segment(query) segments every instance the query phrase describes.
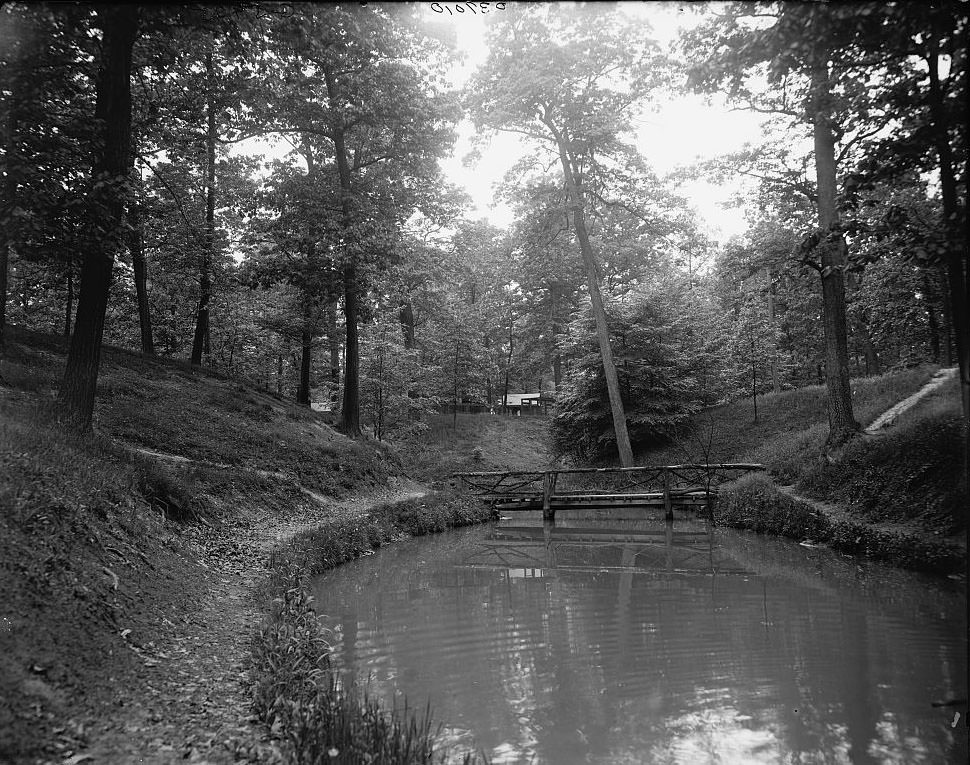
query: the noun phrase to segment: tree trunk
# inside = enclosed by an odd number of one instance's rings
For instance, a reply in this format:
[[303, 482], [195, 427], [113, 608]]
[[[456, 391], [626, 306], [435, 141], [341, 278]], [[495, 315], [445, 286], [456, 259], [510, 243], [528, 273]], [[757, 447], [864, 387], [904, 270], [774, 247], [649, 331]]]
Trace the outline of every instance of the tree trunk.
[[867, 326], [863, 325], [861, 328], [865, 364], [866, 376], [880, 375], [881, 371], [881, 365], [878, 353], [873, 342]]
[[340, 385], [341, 363], [341, 355], [339, 338], [337, 332], [336, 314], [337, 312], [336, 299], [327, 303], [327, 325], [328, 341], [330, 356], [330, 381], [334, 393], [338, 390]]
[[383, 441], [384, 421], [384, 364], [386, 344], [386, 336], [382, 327], [378, 355], [377, 386], [376, 393], [376, 414], [374, 426], [376, 436], [379, 441]]
[[776, 315], [774, 299], [774, 286], [772, 274], [770, 268], [765, 268], [767, 284], [767, 302], [769, 326], [771, 333], [769, 346], [770, 358], [770, 373], [773, 393], [780, 393], [781, 389], [777, 364], [776, 321]]
[[[340, 427], [347, 436], [356, 437], [361, 436], [359, 404], [359, 338], [358, 333], [359, 289], [355, 254], [346, 252], [343, 270], [344, 306], [346, 329], [343, 398]], [[352, 239], [352, 219], [350, 202], [352, 190], [352, 176], [347, 154], [344, 126], [337, 117], [330, 128], [341, 191], [341, 204], [344, 240], [348, 242]], [[336, 77], [328, 68], [324, 73], [328, 96], [332, 105], [340, 103]]]
[[946, 366], [953, 366], [955, 355], [955, 335], [950, 304], [950, 295], [948, 287], [946, 283], [945, 273], [939, 273], [938, 277], [942, 283], [941, 288], [946, 350]]
[[344, 312], [346, 324], [346, 332], [343, 399], [341, 414], [341, 429], [347, 436], [356, 437], [361, 436], [359, 409], [359, 374], [358, 291], [355, 263], [351, 262], [344, 267]]
[[132, 48], [137, 35], [139, 7], [134, 5], [98, 7], [98, 23], [103, 31], [95, 115], [100, 127], [89, 195], [98, 216], [92, 226], [98, 233], [86, 246], [83, 256], [77, 314], [58, 400], [64, 419], [71, 425], [82, 430], [90, 429], [92, 421], [105, 317], [114, 259], [123, 242], [122, 225], [126, 193], [125, 184], [116, 179], [127, 179], [131, 146], [131, 105], [130, 76], [132, 69]]
[[562, 380], [562, 357], [558, 350], [558, 339], [561, 332], [561, 327], [559, 319], [562, 296], [561, 290], [556, 286], [550, 286], [552, 318], [551, 325], [553, 342], [554, 344], [553, 349], [552, 368], [554, 388], [557, 393], [559, 392]]
[[[8, 233], [9, 222], [6, 226], [0, 226], [0, 357], [5, 350], [6, 325], [6, 307], [8, 288], [9, 258], [9, 252], [12, 240]], [[9, 192], [3, 206], [12, 205], [10, 200], [14, 199]], [[7, 186], [14, 185], [9, 183], [10, 178], [8, 172]]]
[[215, 195], [215, 158], [216, 130], [214, 94], [214, 73], [213, 54], [214, 40], [210, 34], [206, 56], [206, 115], [207, 121], [206, 140], [206, 224], [200, 266], [200, 293], [191, 359], [192, 365], [201, 365], [204, 353], [208, 351], [209, 315], [212, 289], [211, 278], [211, 270], [214, 257], [215, 228], [214, 223]]
[[835, 141], [830, 119], [829, 100], [830, 96], [827, 72], [824, 67], [813, 70], [812, 82], [814, 103], [813, 135], [816, 169], [819, 216], [824, 339], [825, 343], [826, 381], [830, 430], [826, 443], [827, 451], [841, 446], [861, 429], [853, 414], [849, 377], [845, 288], [843, 272], [846, 260], [846, 244], [838, 225]]
[[150, 306], [147, 291], [147, 269], [144, 251], [141, 206], [136, 202], [132, 202], [129, 211], [129, 222], [131, 230], [129, 233], [128, 244], [132, 259], [141, 339], [142, 354], [153, 356], [155, 353], [151, 321]]
[[415, 348], [415, 320], [412, 306], [410, 302], [403, 302], [400, 307], [399, 318], [401, 324], [405, 349], [409, 350]]
[[937, 313], [937, 308], [939, 297], [933, 283], [930, 275], [925, 268], [920, 267], [919, 271], [926, 304], [929, 334], [928, 341], [933, 362], [938, 365], [941, 359], [942, 343], [942, 333]]
[[306, 406], [310, 406], [310, 378], [312, 351], [312, 334], [309, 315], [305, 312], [301, 335], [301, 354], [300, 377], [297, 395], [297, 403]]
[[543, 120], [556, 139], [565, 180], [571, 201], [573, 220], [585, 267], [592, 306], [610, 404], [619, 458], [622, 467], [633, 467], [633, 455], [609, 337], [608, 323], [600, 292], [596, 261], [586, 229], [582, 191], [579, 179], [574, 175], [568, 154], [566, 141], [551, 121]]
[[[953, 154], [949, 134], [946, 108], [939, 76], [939, 57], [937, 47], [931, 40], [928, 68], [930, 92], [929, 102], [934, 142], [938, 157], [940, 172], [940, 184], [945, 225], [949, 249], [946, 256], [945, 271], [949, 295], [949, 303], [960, 378], [961, 395], [966, 437], [964, 481], [970, 486], [970, 316], [968, 312], [968, 273], [970, 266], [964, 230], [965, 213], [962, 209], [958, 193]], [[957, 124], [966, 123], [966, 104], [964, 99], [961, 110], [963, 118]]]
[[754, 424], [758, 424], [757, 399], [757, 377], [755, 359], [755, 345], [753, 333], [753, 328], [749, 326], [750, 354], [752, 379], [751, 377], [753, 408], [753, 420]]
[[9, 263], [10, 253], [17, 240], [17, 219], [11, 214], [17, 206], [18, 179], [20, 174], [19, 107], [18, 99], [20, 95], [15, 84], [21, 75], [20, 68], [25, 53], [24, 49], [25, 41], [21, 40], [18, 44], [14, 43], [6, 53], [11, 74], [9, 81], [2, 85], [11, 91], [6, 101], [6, 118], [3, 125], [3, 139], [5, 152], [3, 194], [3, 198], [0, 204], [0, 218], [7, 218], [0, 228], [0, 354], [4, 352], [6, 329], [6, 307], [9, 284]]
[[74, 294], [74, 287], [73, 268], [71, 263], [68, 263], [66, 274], [66, 283], [67, 293], [64, 320], [63, 336], [69, 339], [71, 332], [71, 326], [73, 314]]
[[457, 432], [457, 420], [459, 395], [459, 378], [460, 356], [461, 327], [456, 324], [455, 358], [455, 362], [453, 370], [453, 429]]

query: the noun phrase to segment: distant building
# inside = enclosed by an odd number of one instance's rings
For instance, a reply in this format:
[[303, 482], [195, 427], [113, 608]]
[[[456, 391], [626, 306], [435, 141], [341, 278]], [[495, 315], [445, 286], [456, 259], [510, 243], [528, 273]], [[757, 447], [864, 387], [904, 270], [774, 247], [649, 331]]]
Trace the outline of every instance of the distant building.
[[[516, 414], [540, 414], [544, 415], [548, 413], [548, 407], [554, 403], [554, 395], [550, 390], [541, 392], [519, 393], [508, 393], [507, 398], [507, 409]], [[496, 407], [497, 411], [501, 411], [503, 398], [499, 397]]]

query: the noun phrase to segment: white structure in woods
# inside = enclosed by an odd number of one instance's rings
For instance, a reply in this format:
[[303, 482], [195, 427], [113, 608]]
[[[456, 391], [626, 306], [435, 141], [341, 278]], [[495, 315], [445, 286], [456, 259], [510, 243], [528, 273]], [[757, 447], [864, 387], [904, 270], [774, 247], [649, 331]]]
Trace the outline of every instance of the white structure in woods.
[[[507, 407], [511, 410], [517, 413], [539, 413], [546, 414], [548, 405], [554, 403], [554, 395], [548, 391], [541, 392], [519, 393], [509, 393], [507, 396]], [[502, 397], [498, 398], [497, 411], [501, 411], [502, 401]]]

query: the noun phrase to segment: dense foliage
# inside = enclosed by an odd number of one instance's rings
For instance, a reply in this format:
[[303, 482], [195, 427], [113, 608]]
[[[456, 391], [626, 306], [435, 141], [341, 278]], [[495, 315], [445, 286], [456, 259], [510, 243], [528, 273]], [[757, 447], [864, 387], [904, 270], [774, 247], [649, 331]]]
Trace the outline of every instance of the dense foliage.
[[[383, 439], [416, 432], [434, 411], [501, 411], [509, 393], [542, 391], [559, 397], [554, 437], [562, 453], [608, 458], [617, 444], [604, 350], [610, 350], [632, 441], [650, 445], [703, 405], [926, 361], [963, 364], [966, 355], [965, 142], [965, 3], [822, 5], [732, 4], [715, 13], [701, 9], [669, 52], [652, 43], [645, 19], [615, 8], [519, 5], [486, 21], [489, 56], [461, 90], [443, 75], [458, 55], [419, 6], [246, 5], [139, 7], [127, 27], [92, 5], [7, 3], [0, 10], [0, 99], [3, 105], [0, 205], [0, 329], [6, 323], [78, 337], [87, 394], [93, 395], [91, 338], [240, 375], [277, 394], [328, 407], [350, 435], [364, 429]], [[766, 114], [765, 135], [747, 149], [661, 178], [652, 168], [635, 136], [642, 115], [688, 85]], [[465, 116], [487, 133], [517, 133], [528, 145], [498, 192], [516, 213], [508, 231], [470, 217], [464, 194], [446, 183], [439, 162], [453, 151]], [[713, 242], [675, 187], [689, 176], [749, 181], [748, 232], [726, 243]], [[97, 306], [78, 315], [95, 266], [111, 277], [99, 328]], [[819, 163], [830, 159], [835, 207], [821, 224]], [[812, 133], [834, 142], [827, 160], [804, 141]], [[111, 93], [127, 81], [130, 109]], [[842, 308], [825, 286], [840, 279]]]

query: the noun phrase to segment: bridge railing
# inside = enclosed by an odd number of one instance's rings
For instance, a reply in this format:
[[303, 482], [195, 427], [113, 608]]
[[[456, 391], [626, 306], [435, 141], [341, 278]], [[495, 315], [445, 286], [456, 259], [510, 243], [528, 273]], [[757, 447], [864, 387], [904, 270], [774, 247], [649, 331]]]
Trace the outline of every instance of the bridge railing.
[[637, 491], [658, 491], [667, 486], [673, 490], [696, 486], [713, 488], [749, 472], [765, 470], [764, 465], [752, 463], [687, 463], [672, 465], [594, 468], [579, 468], [527, 471], [501, 471], [465, 472], [453, 474], [461, 483], [463, 490], [485, 496], [495, 495], [506, 496], [535, 494], [552, 477], [556, 495], [567, 495], [571, 493], [623, 493]]
[[550, 511], [550, 503], [554, 498], [576, 496], [604, 497], [640, 494], [662, 495], [668, 513], [674, 497], [703, 492], [707, 499], [716, 494], [718, 486], [746, 473], [765, 470], [764, 465], [753, 463], [688, 463], [674, 465], [560, 469], [540, 471], [501, 471], [467, 472], [453, 474], [460, 482], [461, 489], [490, 500], [542, 499], [543, 511]]

